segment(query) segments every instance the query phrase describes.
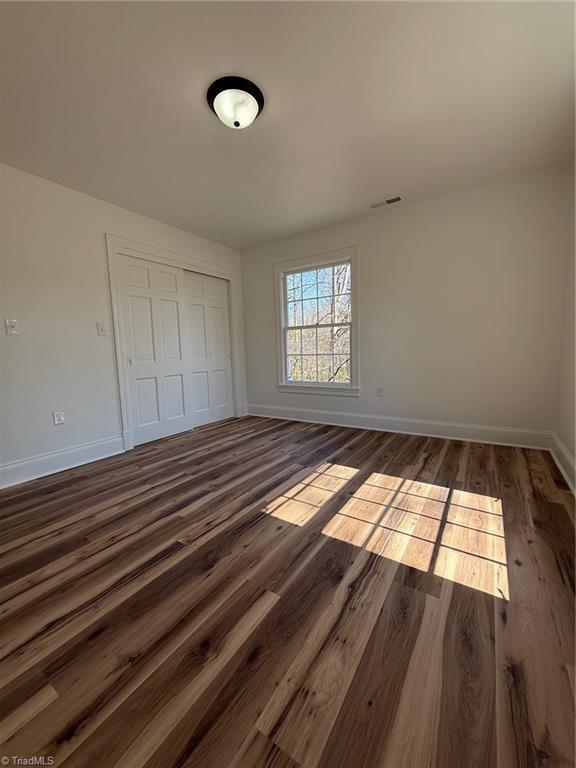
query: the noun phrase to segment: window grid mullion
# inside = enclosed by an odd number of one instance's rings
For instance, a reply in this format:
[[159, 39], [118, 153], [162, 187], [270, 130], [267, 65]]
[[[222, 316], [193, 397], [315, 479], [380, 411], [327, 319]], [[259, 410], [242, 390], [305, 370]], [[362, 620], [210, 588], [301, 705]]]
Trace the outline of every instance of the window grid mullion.
[[[319, 379], [319, 370], [318, 347], [318, 329], [316, 329], [315, 336], [315, 344], [316, 358], [315, 362], [316, 376], [316, 381], [320, 380]], [[318, 308], [317, 309], [317, 314], [318, 312]], [[317, 306], [318, 307], [318, 303]]]
[[303, 325], [285, 326], [285, 330], [297, 330], [299, 329], [303, 330], [307, 329], [324, 328], [350, 327], [352, 323], [348, 322], [349, 323], [327, 323], [308, 325]]

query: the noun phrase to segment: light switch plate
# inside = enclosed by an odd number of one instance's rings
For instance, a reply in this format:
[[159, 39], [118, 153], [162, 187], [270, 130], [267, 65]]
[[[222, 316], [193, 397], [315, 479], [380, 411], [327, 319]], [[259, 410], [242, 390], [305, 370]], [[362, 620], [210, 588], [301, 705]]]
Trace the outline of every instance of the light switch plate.
[[5, 329], [7, 335], [19, 335], [19, 328], [18, 321], [14, 319], [5, 318]]
[[66, 423], [65, 422], [65, 416], [64, 411], [58, 410], [56, 410], [52, 412], [53, 416], [54, 425], [58, 425]]
[[97, 321], [96, 325], [97, 331], [97, 335], [100, 336], [106, 336], [107, 334], [106, 326], [105, 322], [101, 321]]

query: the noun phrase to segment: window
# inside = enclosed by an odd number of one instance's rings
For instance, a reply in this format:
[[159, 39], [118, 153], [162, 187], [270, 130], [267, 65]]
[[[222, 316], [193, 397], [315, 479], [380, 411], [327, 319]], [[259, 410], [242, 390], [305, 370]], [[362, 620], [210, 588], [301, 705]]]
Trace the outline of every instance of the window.
[[358, 389], [354, 384], [352, 279], [353, 263], [352, 256], [348, 249], [349, 258], [331, 259], [329, 254], [321, 261], [309, 262], [299, 267], [285, 267], [278, 270], [282, 305], [281, 349], [282, 353], [280, 387], [293, 390], [332, 392], [347, 394], [356, 393]]

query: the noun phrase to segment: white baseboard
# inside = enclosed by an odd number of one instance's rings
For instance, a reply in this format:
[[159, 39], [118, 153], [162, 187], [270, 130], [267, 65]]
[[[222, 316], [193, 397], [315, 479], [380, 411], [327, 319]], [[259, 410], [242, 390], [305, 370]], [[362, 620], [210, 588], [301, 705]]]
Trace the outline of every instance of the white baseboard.
[[567, 447], [561, 440], [556, 433], [553, 433], [552, 438], [551, 454], [563, 476], [570, 488], [572, 493], [576, 495], [575, 487], [576, 485], [576, 460]]
[[572, 492], [576, 496], [576, 460], [555, 432], [544, 430], [532, 430], [509, 427], [498, 427], [466, 423], [446, 422], [422, 419], [389, 417], [364, 414], [338, 413], [308, 409], [248, 404], [248, 414], [258, 416], [310, 422], [375, 430], [462, 440], [473, 442], [487, 443], [548, 450], [552, 456]]
[[120, 453], [124, 451], [123, 440], [121, 436], [78, 445], [68, 449], [47, 453], [24, 460], [8, 463], [0, 466], [0, 487], [6, 487], [41, 477]]
[[[250, 415], [368, 429], [463, 440], [475, 442], [509, 445], [549, 450], [563, 476], [573, 493], [575, 492], [575, 458], [555, 432], [541, 430], [532, 430], [420, 419], [377, 416], [364, 414], [338, 413], [308, 409], [255, 405], [248, 404], [245, 413]], [[55, 473], [124, 452], [123, 438], [119, 436], [76, 446], [65, 450], [52, 452], [0, 466], [0, 488], [7, 487]]]
[[238, 417], [243, 417], [248, 415], [248, 406], [246, 402], [237, 402], [236, 407], [235, 415]]
[[499, 427], [465, 423], [436, 421], [423, 419], [391, 417], [375, 415], [323, 411], [308, 409], [248, 404], [248, 414], [276, 418], [303, 421], [375, 430], [463, 440], [474, 442], [508, 445], [551, 450], [553, 432], [544, 430], [532, 430], [509, 427]]

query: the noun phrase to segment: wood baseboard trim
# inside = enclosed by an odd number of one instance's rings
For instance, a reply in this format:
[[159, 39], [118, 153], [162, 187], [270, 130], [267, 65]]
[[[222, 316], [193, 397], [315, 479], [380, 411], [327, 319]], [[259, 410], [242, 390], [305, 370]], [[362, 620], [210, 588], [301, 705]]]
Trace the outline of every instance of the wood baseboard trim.
[[7, 487], [55, 473], [120, 453], [124, 452], [123, 438], [120, 436], [83, 444], [59, 451], [50, 452], [27, 459], [0, 465], [0, 488]]

